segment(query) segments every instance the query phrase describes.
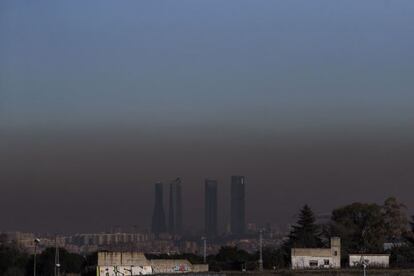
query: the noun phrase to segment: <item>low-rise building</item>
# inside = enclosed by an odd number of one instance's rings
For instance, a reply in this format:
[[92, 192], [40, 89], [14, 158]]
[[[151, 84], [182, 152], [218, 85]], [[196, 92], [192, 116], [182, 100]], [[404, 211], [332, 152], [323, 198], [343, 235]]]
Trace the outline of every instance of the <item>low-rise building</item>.
[[145, 275], [169, 273], [167, 274], [175, 273], [198, 272], [208, 272], [208, 264], [191, 264], [188, 260], [182, 259], [157, 259], [149, 260], [143, 253], [137, 252], [98, 252], [97, 276], [106, 276], [129, 275]]
[[368, 266], [366, 267], [384, 268], [388, 268], [389, 266], [389, 261], [390, 255], [388, 254], [350, 254], [349, 257], [349, 266], [352, 267], [356, 267], [361, 266], [364, 264]]
[[316, 268], [314, 269], [323, 268], [340, 268], [341, 265], [340, 260], [341, 260], [340, 253], [341, 248], [340, 243], [340, 237], [332, 237], [330, 241], [330, 248], [291, 248], [291, 259], [292, 269], [309, 269]]

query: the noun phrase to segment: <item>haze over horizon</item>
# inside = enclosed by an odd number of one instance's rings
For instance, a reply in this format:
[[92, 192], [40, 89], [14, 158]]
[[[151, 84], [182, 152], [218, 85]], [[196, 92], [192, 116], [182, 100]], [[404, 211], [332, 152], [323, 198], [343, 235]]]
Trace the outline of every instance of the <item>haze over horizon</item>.
[[203, 221], [203, 183], [206, 176], [218, 179], [221, 229], [228, 220], [230, 175], [247, 176], [247, 222], [274, 222], [283, 225], [291, 221], [301, 206], [307, 202], [318, 213], [326, 213], [339, 206], [356, 201], [382, 203], [387, 196], [395, 196], [413, 212], [414, 148], [414, 22], [412, 1], [353, 1], [341, 2], [321, 1], [246, 1], [102, 2], [6, 1], [0, 2], [0, 118], [0, 202], [1, 230], [77, 232], [107, 230], [116, 225], [149, 227], [153, 204], [153, 184], [160, 180], [166, 183], [179, 175], [183, 180], [184, 206], [184, 224], [201, 229]]

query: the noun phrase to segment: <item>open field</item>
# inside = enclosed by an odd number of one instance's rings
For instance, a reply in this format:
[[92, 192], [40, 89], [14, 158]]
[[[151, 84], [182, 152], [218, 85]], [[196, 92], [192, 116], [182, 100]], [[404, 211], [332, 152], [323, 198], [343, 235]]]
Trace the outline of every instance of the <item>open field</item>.
[[[250, 275], [252, 276], [256, 275], [265, 276], [293, 276], [298, 275], [302, 276], [309, 275], [318, 275], [341, 276], [348, 276], [363, 275], [363, 271], [356, 269], [343, 269], [339, 270], [299, 270], [295, 271], [291, 270], [269, 271], [259, 272], [226, 272], [225, 275], [238, 276], [246, 276]], [[414, 269], [367, 269], [367, 275], [384, 276], [410, 276], [414, 275]]]

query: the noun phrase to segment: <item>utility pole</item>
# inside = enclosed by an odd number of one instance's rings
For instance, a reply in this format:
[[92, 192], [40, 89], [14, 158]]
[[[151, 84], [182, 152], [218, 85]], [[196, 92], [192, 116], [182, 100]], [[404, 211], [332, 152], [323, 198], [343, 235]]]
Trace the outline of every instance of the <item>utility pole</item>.
[[59, 254], [59, 249], [57, 241], [57, 236], [55, 236], [55, 268], [54, 273], [55, 271], [55, 276], [59, 276], [60, 272]]
[[263, 271], [263, 254], [262, 250], [263, 244], [263, 239], [262, 234], [263, 236], [263, 231], [261, 228], [259, 231], [259, 256], [260, 254], [259, 259], [259, 271]]
[[364, 257], [364, 253], [366, 252], [365, 242], [365, 238], [366, 230], [365, 227], [362, 231], [362, 235], [361, 235], [364, 241], [363, 248], [362, 253], [363, 251], [362, 257], [361, 255], [363, 270], [363, 275], [366, 276], [366, 273], [367, 263]]
[[207, 241], [206, 237], [202, 237], [201, 239], [203, 240], [203, 262], [206, 263], [207, 263], [207, 252], [206, 245]]
[[34, 276], [36, 276], [36, 267], [37, 269], [36, 260], [37, 250], [37, 246], [40, 242], [40, 239], [39, 238], [35, 238], [34, 241], [34, 265], [33, 270]]

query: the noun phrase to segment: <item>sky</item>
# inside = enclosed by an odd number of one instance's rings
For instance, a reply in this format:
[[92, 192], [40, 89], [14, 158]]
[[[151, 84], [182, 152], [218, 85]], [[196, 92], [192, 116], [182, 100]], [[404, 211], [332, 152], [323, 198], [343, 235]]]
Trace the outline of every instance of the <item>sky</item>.
[[219, 179], [220, 226], [223, 230], [228, 221], [230, 175], [245, 175], [247, 179], [247, 222], [272, 222], [282, 225], [292, 222], [299, 208], [307, 202], [318, 213], [326, 213], [337, 207], [356, 201], [381, 203], [389, 196], [395, 196], [407, 205], [409, 213], [414, 211], [412, 199], [414, 172], [414, 2], [409, 0], [327, 1], [191, 1], [0, 1], [0, 135], [0, 230], [56, 232], [108, 231], [113, 225], [149, 227], [153, 205], [153, 183], [160, 181], [167, 183], [179, 176], [183, 179], [185, 225], [203, 228], [203, 182], [206, 177]]

